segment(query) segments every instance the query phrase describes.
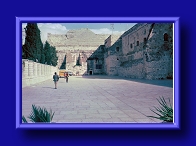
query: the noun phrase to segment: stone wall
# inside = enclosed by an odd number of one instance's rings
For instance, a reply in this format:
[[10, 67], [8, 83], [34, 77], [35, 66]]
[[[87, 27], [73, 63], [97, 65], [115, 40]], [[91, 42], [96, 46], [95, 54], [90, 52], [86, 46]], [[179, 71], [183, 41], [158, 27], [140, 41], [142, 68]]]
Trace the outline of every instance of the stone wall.
[[[55, 35], [49, 34], [48, 39], [49, 43], [57, 48], [58, 63], [58, 67], [63, 66], [69, 71], [72, 71], [75, 75], [77, 71], [82, 75], [91, 73], [94, 74], [99, 74], [116, 75], [126, 77], [135, 78], [156, 79], [160, 79], [173, 78], [173, 23], [138, 23], [120, 36], [109, 35], [97, 35], [87, 29], [75, 30], [70, 30], [67, 34], [63, 35]], [[101, 67], [97, 66], [101, 64]]]
[[58, 71], [57, 67], [52, 66], [38, 63], [31, 61], [32, 60], [23, 59], [22, 62], [22, 88], [28, 86], [45, 81], [46, 80], [51, 79], [52, 82], [52, 77], [54, 74], [54, 72], [57, 72], [58, 75]]
[[104, 55], [104, 58], [105, 62], [104, 60], [105, 65], [104, 65], [106, 69], [105, 70], [107, 75], [119, 75], [118, 71], [120, 66], [120, 62], [119, 57], [121, 53], [122, 55], [122, 42], [121, 38], [117, 37], [120, 38], [114, 42], [110, 47], [106, 48], [105, 47], [106, 51]]
[[[104, 65], [103, 64], [103, 55], [101, 60], [100, 58], [98, 63], [94, 61], [88, 65], [87, 64], [87, 59], [95, 52], [96, 52], [100, 45], [104, 45], [103, 44], [105, 40], [106, 39], [110, 40], [108, 45], [110, 46], [115, 43], [115, 42], [119, 37], [121, 35], [109, 35], [111, 36], [104, 34], [96, 34], [91, 31], [88, 29], [80, 29], [78, 30], [71, 30], [67, 32], [67, 33], [63, 35], [51, 34], [49, 32], [47, 40], [51, 45], [56, 47], [58, 60], [58, 65], [57, 65], [59, 69], [65, 69], [74, 73], [75, 74], [79, 72], [80, 75], [84, 75], [89, 74], [89, 71], [91, 67], [92, 69], [91, 71], [95, 74], [103, 74], [103, 68], [105, 67], [100, 67], [100, 64]], [[88, 67], [89, 65], [89, 69], [88, 71]]]
[[105, 68], [106, 74], [111, 75], [117, 75], [125, 77], [134, 78], [156, 79], [160, 79], [173, 78], [173, 23], [140, 23], [142, 24], [137, 24], [122, 35], [112, 46], [107, 48], [107, 52], [104, 53], [105, 59]]
[[105, 74], [104, 67], [104, 58], [103, 54], [105, 50], [104, 51], [105, 47], [104, 45], [100, 45], [96, 50], [95, 53], [94, 51], [90, 57], [88, 57], [87, 62], [88, 66], [87, 64], [87, 72], [89, 75], [90, 70], [91, 72], [92, 70], [93, 74]]
[[[149, 79], [158, 79], [173, 78], [173, 24], [163, 24], [159, 23], [161, 24], [155, 24], [150, 34], [150, 36], [144, 51], [145, 57], [144, 62], [146, 69], [146, 78]], [[167, 40], [165, 40], [165, 34], [167, 34]]]
[[91, 31], [88, 29], [79, 29], [77, 30], [71, 30], [67, 32], [67, 33], [63, 35], [49, 34], [47, 39], [48, 41], [51, 45], [56, 47], [58, 60], [58, 65], [57, 65], [59, 69], [65, 69], [74, 73], [75, 74], [79, 72], [80, 75], [87, 74], [87, 58], [91, 56], [91, 55], [99, 46], [99, 45], [104, 43], [104, 41], [109, 35], [96, 34]]

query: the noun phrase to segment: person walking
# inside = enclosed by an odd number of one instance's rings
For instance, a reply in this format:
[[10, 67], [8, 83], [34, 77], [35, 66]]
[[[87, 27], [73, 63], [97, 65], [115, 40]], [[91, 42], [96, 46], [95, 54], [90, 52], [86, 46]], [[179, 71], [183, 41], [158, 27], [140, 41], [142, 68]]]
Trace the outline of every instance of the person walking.
[[65, 72], [64, 76], [65, 76], [66, 83], [68, 83], [68, 79], [69, 75], [68, 72]]
[[64, 72], [64, 77], [66, 83], [66, 72]]
[[53, 80], [55, 85], [55, 89], [57, 89], [57, 83], [59, 79], [59, 77], [56, 72], [55, 72], [53, 76]]

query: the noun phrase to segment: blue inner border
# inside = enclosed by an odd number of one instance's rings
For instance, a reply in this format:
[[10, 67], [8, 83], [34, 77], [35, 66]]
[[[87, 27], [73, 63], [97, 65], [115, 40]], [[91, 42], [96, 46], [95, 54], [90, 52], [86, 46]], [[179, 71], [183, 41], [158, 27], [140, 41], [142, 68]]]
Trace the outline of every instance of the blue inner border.
[[[179, 17], [16, 17], [16, 128], [29, 129], [180, 129], [180, 120], [179, 122], [180, 116], [179, 112], [180, 106], [179, 108], [180, 103], [179, 90], [180, 80], [179, 82], [180, 77], [179, 58], [180, 54], [179, 53], [180, 49], [179, 44]], [[21, 42], [21, 35], [22, 37], [21, 30], [22, 24], [27, 22], [45, 23], [48, 22], [53, 23], [62, 22], [67, 23], [72, 22], [76, 23], [89, 22], [96, 23], [94, 22], [104, 23], [113, 22], [113, 23], [117, 22], [126, 23], [124, 22], [135, 23], [133, 22], [139, 23], [154, 22], [165, 23], [170, 22], [174, 23], [174, 112], [174, 123], [136, 123], [43, 123], [39, 124], [35, 123], [30, 123], [26, 124], [21, 122], [21, 112], [22, 108], [21, 101], [22, 86], [21, 77], [22, 79], [21, 70], [21, 47], [22, 49]]]

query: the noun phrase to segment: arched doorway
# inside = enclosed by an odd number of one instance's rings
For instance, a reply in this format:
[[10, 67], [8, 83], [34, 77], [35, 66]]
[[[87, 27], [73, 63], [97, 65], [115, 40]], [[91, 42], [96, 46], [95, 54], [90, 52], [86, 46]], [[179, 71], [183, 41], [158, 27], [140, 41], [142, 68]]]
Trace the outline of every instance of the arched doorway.
[[168, 41], [168, 34], [166, 32], [164, 35], [164, 41]]
[[93, 75], [93, 71], [91, 70], [89, 70], [89, 75]]

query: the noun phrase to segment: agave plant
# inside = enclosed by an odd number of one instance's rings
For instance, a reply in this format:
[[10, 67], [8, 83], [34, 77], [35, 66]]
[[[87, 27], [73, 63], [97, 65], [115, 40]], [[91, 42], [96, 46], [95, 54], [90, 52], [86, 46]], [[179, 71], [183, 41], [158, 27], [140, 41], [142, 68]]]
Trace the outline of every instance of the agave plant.
[[28, 123], [25, 117], [23, 116], [22, 115], [22, 120], [24, 123]]
[[169, 107], [164, 98], [165, 97], [160, 98], [162, 97], [158, 97], [161, 99], [157, 99], [160, 105], [160, 107], [154, 107], [156, 111], [155, 111], [151, 109], [150, 110], [156, 114], [157, 115], [158, 115], [157, 117], [153, 116], [146, 116], [149, 117], [155, 118], [161, 120], [165, 122], [173, 122], [173, 109], [170, 102], [170, 98], [169, 101], [170, 105]]
[[[38, 106], [37, 108], [35, 105], [32, 105], [32, 111], [28, 118], [31, 120], [29, 121], [36, 122], [51, 122], [53, 118], [54, 114], [54, 112], [53, 114], [51, 109], [49, 113], [46, 108], [42, 108]], [[27, 123], [27, 121], [25, 117], [23, 115], [22, 117], [22, 121], [25, 123]]]

